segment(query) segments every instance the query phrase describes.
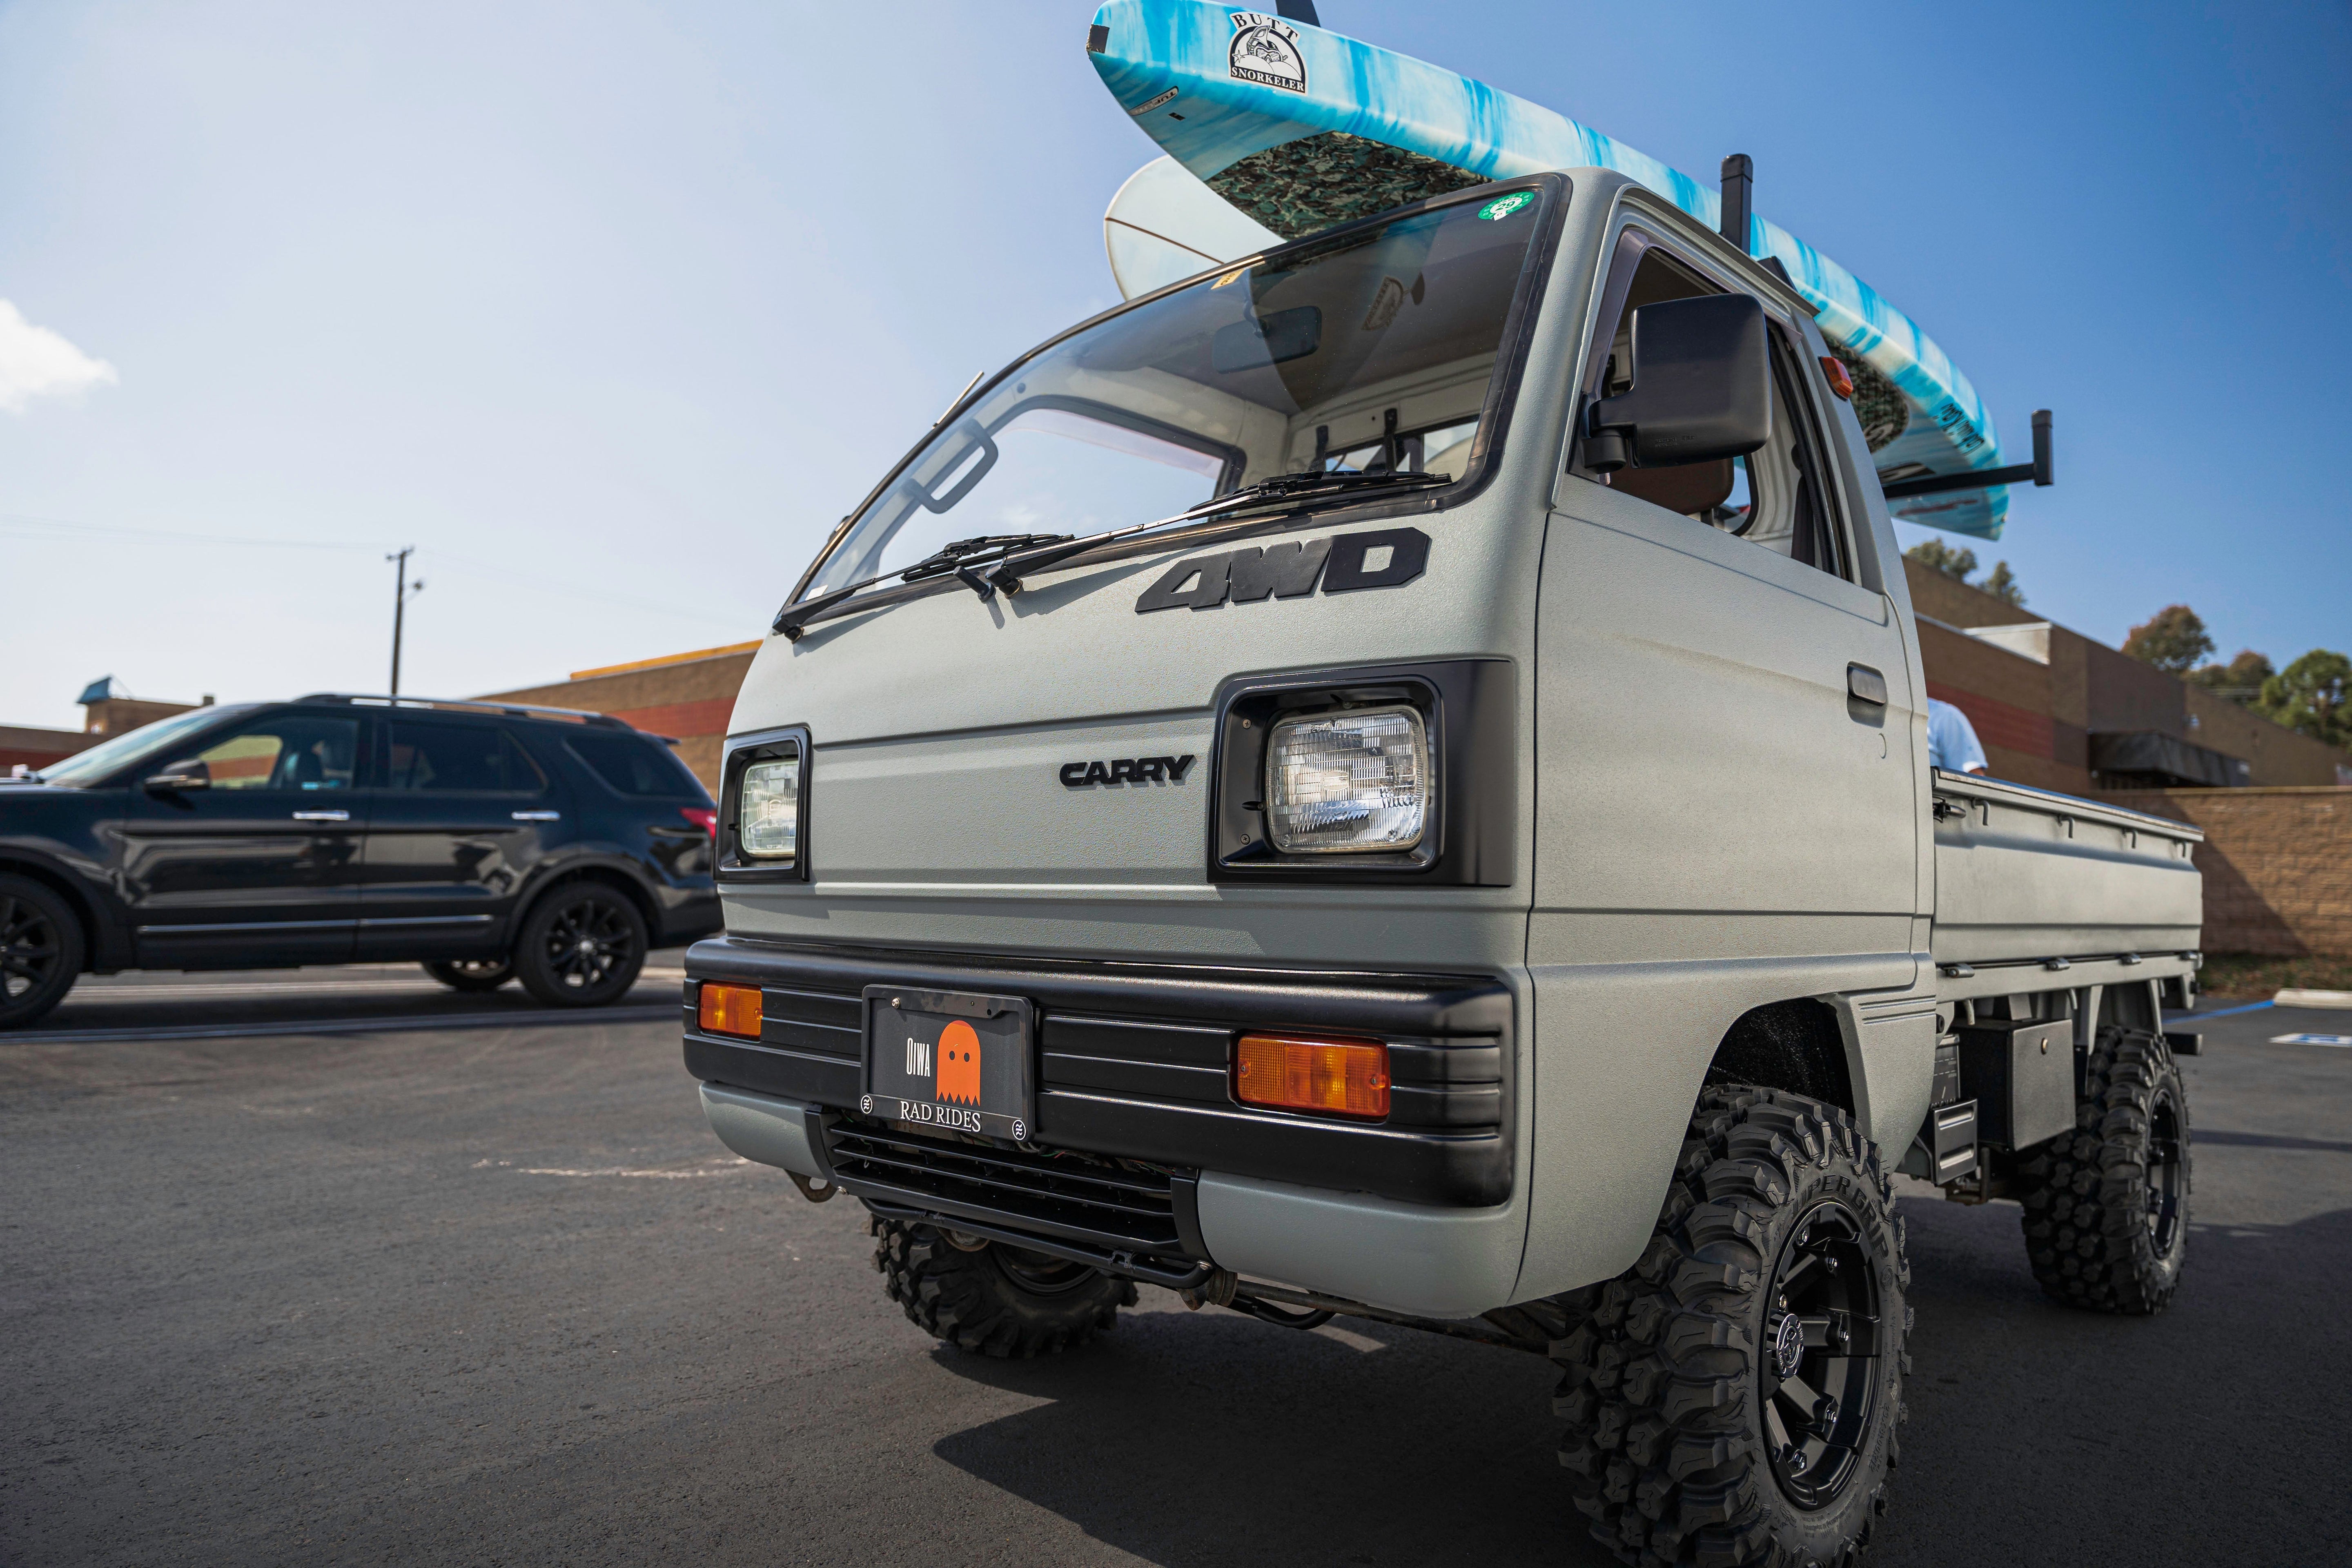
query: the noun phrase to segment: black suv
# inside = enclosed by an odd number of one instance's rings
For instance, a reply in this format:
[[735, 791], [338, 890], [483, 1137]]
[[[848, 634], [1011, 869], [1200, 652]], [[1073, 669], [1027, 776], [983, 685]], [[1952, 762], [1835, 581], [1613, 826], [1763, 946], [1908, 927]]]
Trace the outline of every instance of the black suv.
[[710, 855], [715, 814], [709, 795], [663, 741], [608, 716], [543, 708], [319, 694], [289, 702], [204, 707], [129, 732], [36, 773], [0, 784], [0, 1028], [25, 1025], [53, 1008], [84, 971], [277, 967], [414, 960], [454, 989], [487, 992], [513, 978], [548, 1005], [600, 1005], [627, 994], [650, 947], [683, 944], [720, 927]]

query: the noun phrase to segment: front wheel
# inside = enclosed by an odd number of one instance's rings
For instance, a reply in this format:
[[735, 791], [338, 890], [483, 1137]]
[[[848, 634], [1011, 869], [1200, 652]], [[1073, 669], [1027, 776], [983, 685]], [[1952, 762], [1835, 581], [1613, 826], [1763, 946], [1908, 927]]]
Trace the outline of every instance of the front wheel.
[[82, 929], [74, 913], [62, 898], [43, 883], [15, 875], [0, 875], [0, 1028], [20, 1027], [37, 1021], [58, 1004], [77, 981], [84, 957]]
[[884, 1276], [887, 1293], [922, 1331], [963, 1351], [997, 1357], [1025, 1359], [1074, 1348], [1115, 1326], [1118, 1307], [1135, 1305], [1139, 1298], [1134, 1282], [1053, 1257], [930, 1226], [875, 1217], [868, 1222], [876, 1241], [875, 1266]]
[[421, 965], [433, 978], [448, 988], [463, 993], [478, 994], [496, 991], [515, 978], [515, 968], [508, 958], [427, 961]]
[[630, 899], [617, 889], [599, 882], [579, 881], [558, 886], [530, 910], [513, 948], [512, 963], [525, 990], [543, 1004], [560, 1006], [606, 1005], [625, 994], [634, 984], [647, 954], [647, 934], [645, 920]]
[[1846, 1564], [1867, 1544], [1895, 1460], [1909, 1321], [1903, 1229], [1881, 1154], [1841, 1109], [1786, 1091], [1727, 1086], [1703, 1091], [1651, 1244], [1629, 1273], [1564, 1300], [1587, 1319], [1554, 1348], [1563, 1372], [1554, 1408], [1570, 1422], [1559, 1457], [1595, 1535], [1628, 1563], [1743, 1565]]

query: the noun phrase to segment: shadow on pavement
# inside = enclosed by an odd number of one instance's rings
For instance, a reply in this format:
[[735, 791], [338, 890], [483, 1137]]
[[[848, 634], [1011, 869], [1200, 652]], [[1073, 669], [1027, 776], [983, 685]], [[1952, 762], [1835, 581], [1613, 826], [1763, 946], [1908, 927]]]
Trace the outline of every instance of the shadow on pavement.
[[[2170, 1310], [2154, 1319], [2104, 1318], [2049, 1303], [2027, 1271], [2016, 1207], [1906, 1199], [1916, 1324], [1895, 1512], [1873, 1562], [2114, 1564], [2342, 1562], [2352, 1554], [2352, 1511], [2338, 1483], [2343, 1441], [2335, 1403], [2352, 1354], [2352, 1209], [2280, 1226], [2198, 1226], [2184, 1287]], [[956, 1375], [1045, 1402], [936, 1443], [940, 1458], [1161, 1568], [1225, 1568], [1239, 1552], [1262, 1560], [1346, 1563], [1613, 1562], [1586, 1533], [1556, 1472], [1549, 1366], [1509, 1352], [1484, 1352], [1371, 1323], [1300, 1336], [1207, 1310], [1198, 1318], [1131, 1317], [1112, 1339], [1182, 1335], [1117, 1377], [1090, 1352], [1061, 1363], [1007, 1364], [940, 1351], [938, 1363]]]

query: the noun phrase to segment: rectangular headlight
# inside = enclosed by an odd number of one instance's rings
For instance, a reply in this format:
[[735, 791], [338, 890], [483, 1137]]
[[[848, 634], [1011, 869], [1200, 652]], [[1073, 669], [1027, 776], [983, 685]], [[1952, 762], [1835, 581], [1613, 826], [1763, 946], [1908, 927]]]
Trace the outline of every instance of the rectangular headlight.
[[737, 816], [739, 842], [742, 855], [749, 858], [790, 864], [796, 854], [801, 762], [798, 756], [785, 759], [756, 762], [744, 769], [740, 787]]
[[1268, 746], [1265, 803], [1273, 844], [1282, 853], [1395, 852], [1411, 849], [1423, 840], [1430, 822], [1432, 781], [1425, 726], [1420, 713], [1410, 708], [1390, 707], [1285, 720], [1275, 725]]

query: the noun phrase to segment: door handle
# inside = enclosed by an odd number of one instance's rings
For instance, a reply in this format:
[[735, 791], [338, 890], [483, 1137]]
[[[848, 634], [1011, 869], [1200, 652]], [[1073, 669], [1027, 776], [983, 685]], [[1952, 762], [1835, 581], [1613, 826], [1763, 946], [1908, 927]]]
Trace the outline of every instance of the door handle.
[[547, 810], [516, 811], [510, 813], [511, 819], [520, 822], [550, 822], [561, 820], [562, 814], [558, 811]]
[[346, 822], [350, 820], [350, 813], [346, 810], [316, 810], [312, 811], [298, 811], [291, 814], [292, 820], [312, 822]]
[[1847, 668], [1847, 684], [1850, 696], [1856, 700], [1874, 707], [1885, 707], [1888, 700], [1888, 689], [1883, 673], [1873, 668], [1858, 663], [1850, 663]]

